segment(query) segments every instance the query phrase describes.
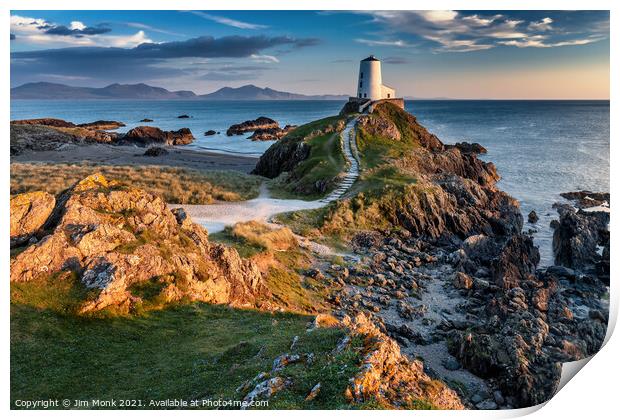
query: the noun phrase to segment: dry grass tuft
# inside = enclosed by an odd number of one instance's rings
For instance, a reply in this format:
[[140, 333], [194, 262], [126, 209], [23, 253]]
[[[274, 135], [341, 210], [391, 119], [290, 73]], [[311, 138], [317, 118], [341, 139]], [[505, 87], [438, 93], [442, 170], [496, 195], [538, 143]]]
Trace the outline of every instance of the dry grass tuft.
[[232, 236], [241, 239], [250, 244], [258, 246], [266, 250], [273, 251], [285, 251], [297, 245], [297, 241], [289, 228], [285, 227], [273, 229], [263, 223], [256, 221], [248, 221], [250, 222], [236, 223], [231, 230]]
[[79, 164], [52, 164], [12, 163], [10, 191], [13, 194], [42, 190], [52, 194], [57, 194], [78, 181], [95, 172], [99, 172], [108, 178], [145, 190], [162, 197], [166, 202], [174, 204], [208, 204], [218, 201], [241, 201], [256, 197], [258, 195], [261, 178], [234, 171], [200, 171], [162, 166], [126, 166]]

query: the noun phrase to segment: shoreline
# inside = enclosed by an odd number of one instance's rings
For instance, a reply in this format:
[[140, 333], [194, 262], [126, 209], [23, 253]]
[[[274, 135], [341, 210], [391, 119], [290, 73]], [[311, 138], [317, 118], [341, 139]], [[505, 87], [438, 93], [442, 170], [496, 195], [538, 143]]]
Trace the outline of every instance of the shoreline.
[[169, 153], [161, 156], [144, 156], [144, 152], [149, 148], [142, 147], [118, 145], [98, 144], [78, 145], [68, 144], [54, 150], [38, 151], [29, 150], [10, 158], [10, 163], [66, 163], [70, 164], [87, 162], [102, 165], [136, 166], [143, 165], [180, 167], [185, 169], [202, 170], [229, 170], [249, 173], [255, 166], [258, 158], [251, 156], [236, 155], [176, 146], [165, 147]]

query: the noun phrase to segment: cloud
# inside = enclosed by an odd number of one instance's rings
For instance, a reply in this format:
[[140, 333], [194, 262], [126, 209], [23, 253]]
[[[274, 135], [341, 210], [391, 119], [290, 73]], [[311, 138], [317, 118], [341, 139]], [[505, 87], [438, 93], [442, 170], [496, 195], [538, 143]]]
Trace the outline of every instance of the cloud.
[[406, 64], [410, 63], [409, 62], [406, 58], [400, 57], [386, 57], [382, 59], [383, 63], [395, 65]]
[[10, 28], [13, 35], [12, 39], [20, 43], [39, 44], [54, 46], [102, 46], [125, 47], [133, 47], [146, 42], [153, 42], [143, 31], [128, 35], [106, 35], [112, 30], [105, 25], [89, 26], [80, 21], [72, 21], [69, 26], [56, 24], [39, 18], [34, 18], [17, 15], [10, 15]]
[[552, 29], [551, 23], [552, 24], [553, 23], [553, 19], [548, 17], [546, 17], [541, 20], [536, 22], [532, 22], [528, 25], [528, 29], [540, 31], [547, 31]]
[[[146, 42], [130, 48], [110, 47], [78, 47], [12, 52], [11, 57], [11, 76], [27, 81], [38, 80], [41, 74], [52, 74], [70, 76], [81, 76], [111, 81], [147, 80], [155, 78], [176, 77], [196, 72], [196, 67], [188, 63], [199, 59], [226, 58], [244, 58], [256, 63], [272, 64], [279, 62], [278, 58], [268, 53], [269, 49], [284, 46], [295, 48], [309, 44], [303, 39], [293, 38], [285, 36], [268, 37], [264, 36], [229, 36], [217, 38], [204, 36], [187, 40], [158, 43]], [[219, 77], [214, 73], [205, 77]], [[225, 71], [221, 69], [212, 71]]]
[[251, 54], [250, 58], [254, 59], [252, 60], [258, 63], [279, 63], [279, 59], [277, 57], [270, 55]]
[[252, 30], [261, 29], [265, 29], [269, 27], [267, 25], [255, 24], [232, 19], [203, 12], [197, 11], [188, 11], [188, 12], [205, 19], [229, 26], [241, 29], [248, 29]]
[[498, 43], [508, 46], [514, 46], [520, 48], [526, 48], [530, 47], [537, 48], [548, 48], [568, 46], [586, 45], [603, 40], [605, 38], [599, 37], [594, 37], [582, 39], [574, 39], [549, 43], [545, 42], [546, 37], [542, 35], [538, 35], [518, 40], [502, 41]]
[[357, 42], [370, 46], [382, 46], [403, 47], [408, 47], [409, 45], [405, 42], [401, 40], [372, 40], [360, 38], [354, 40]]
[[44, 33], [52, 35], [62, 35], [67, 36], [82, 37], [86, 35], [97, 35], [106, 33], [111, 32], [110, 28], [102, 26], [94, 27], [87, 27], [80, 22], [71, 22], [71, 26], [69, 27], [62, 25], [47, 27], [44, 28]]
[[123, 24], [129, 27], [145, 30], [175, 36], [184, 36], [183, 34], [154, 27], [153, 26], [137, 22], [120, 22]]
[[[486, 50], [499, 46], [514, 46], [522, 48], [533, 47], [556, 47], [589, 43], [608, 37], [608, 28], [605, 34], [603, 29], [608, 27], [609, 15], [603, 13], [588, 15], [587, 22], [566, 18], [564, 23], [566, 27], [562, 28], [557, 19], [546, 17], [530, 20], [524, 17], [528, 14], [520, 13], [517, 17], [495, 13], [489, 14], [452, 11], [370, 11], [372, 12], [358, 12], [372, 16], [372, 25], [380, 26], [384, 39], [377, 41], [362, 39], [356, 40], [374, 46], [406, 46], [412, 38], [421, 38], [436, 52], [468, 52]], [[566, 33], [579, 32], [584, 36], [574, 39], [566, 39]], [[543, 41], [539, 36], [544, 34], [550, 37]], [[567, 17], [572, 12], [563, 12]], [[394, 38], [398, 41], [386, 41]], [[578, 26], [573, 22], [579, 22]]]

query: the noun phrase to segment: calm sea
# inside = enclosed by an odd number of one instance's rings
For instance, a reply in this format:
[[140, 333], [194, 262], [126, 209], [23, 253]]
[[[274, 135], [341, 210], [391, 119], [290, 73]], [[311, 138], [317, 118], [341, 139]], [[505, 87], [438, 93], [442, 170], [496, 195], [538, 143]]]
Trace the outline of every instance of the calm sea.
[[[479, 101], [422, 100], [407, 102], [406, 107], [425, 126], [445, 143], [461, 141], [478, 142], [490, 151], [483, 159], [494, 162], [503, 178], [498, 186], [520, 200], [524, 216], [535, 209], [541, 220], [534, 226], [527, 226], [537, 229], [536, 242], [540, 247], [543, 265], [552, 264], [550, 221], [557, 216], [551, 205], [560, 199], [559, 192], [586, 189], [597, 191], [609, 191], [609, 150], [610, 144], [609, 101]], [[300, 124], [337, 113], [343, 104], [336, 101], [125, 101], [120, 100], [98, 101], [48, 101], [12, 100], [11, 105], [11, 119], [22, 119], [39, 117], [54, 117], [80, 123], [101, 119], [123, 121], [128, 128], [145, 124], [138, 122], [144, 118], [154, 119], [151, 124], [167, 130], [189, 127], [197, 140], [191, 147], [201, 148], [229, 153], [259, 156], [273, 142], [253, 142], [242, 136], [227, 137], [223, 134], [231, 124], [263, 116], [275, 119], [283, 126], [287, 124]], [[204, 138], [203, 132], [212, 129], [222, 134]], [[182, 114], [191, 115], [191, 119], [177, 119]]]

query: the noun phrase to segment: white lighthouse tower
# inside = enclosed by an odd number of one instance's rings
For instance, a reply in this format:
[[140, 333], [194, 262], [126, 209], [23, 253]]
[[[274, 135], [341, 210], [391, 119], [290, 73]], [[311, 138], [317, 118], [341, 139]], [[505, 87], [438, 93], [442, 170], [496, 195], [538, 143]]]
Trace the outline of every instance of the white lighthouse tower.
[[360, 61], [357, 90], [357, 96], [349, 98], [348, 109], [353, 109], [357, 108], [357, 112], [372, 112], [376, 104], [382, 102], [390, 102], [404, 110], [404, 98], [396, 98], [395, 89], [383, 84], [381, 70], [381, 61], [372, 55]]
[[381, 65], [381, 61], [372, 55], [360, 61], [358, 85], [358, 99], [368, 99], [372, 101], [395, 98], [395, 90], [388, 86], [382, 84]]

